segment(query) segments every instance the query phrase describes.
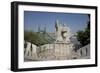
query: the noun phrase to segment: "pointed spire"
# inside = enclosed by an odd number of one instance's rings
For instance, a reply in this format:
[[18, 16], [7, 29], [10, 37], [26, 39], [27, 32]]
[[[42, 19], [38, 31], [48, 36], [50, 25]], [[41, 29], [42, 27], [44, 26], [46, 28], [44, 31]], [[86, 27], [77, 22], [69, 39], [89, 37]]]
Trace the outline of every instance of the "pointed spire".
[[46, 23], [44, 27], [44, 31], [46, 34]]
[[55, 24], [56, 29], [59, 25], [59, 23], [58, 18], [55, 23]]
[[38, 24], [38, 32], [40, 32], [40, 26]]

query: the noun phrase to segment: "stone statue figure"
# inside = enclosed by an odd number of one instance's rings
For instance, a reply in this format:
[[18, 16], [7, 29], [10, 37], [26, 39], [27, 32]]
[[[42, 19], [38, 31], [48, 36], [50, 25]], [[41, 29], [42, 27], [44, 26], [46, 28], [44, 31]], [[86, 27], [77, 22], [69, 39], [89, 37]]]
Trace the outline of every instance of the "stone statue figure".
[[70, 36], [70, 29], [64, 24], [60, 24], [58, 20], [55, 22], [55, 26], [56, 30], [55, 32], [56, 36], [56, 42], [59, 42], [66, 43], [70, 42], [70, 38], [69, 40]]

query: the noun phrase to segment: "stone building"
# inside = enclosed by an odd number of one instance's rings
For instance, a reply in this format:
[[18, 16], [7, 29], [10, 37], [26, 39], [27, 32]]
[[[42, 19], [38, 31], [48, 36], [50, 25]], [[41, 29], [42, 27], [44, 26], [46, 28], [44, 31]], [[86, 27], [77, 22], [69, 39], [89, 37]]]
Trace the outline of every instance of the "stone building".
[[[90, 58], [90, 49], [89, 45], [86, 46], [82, 48], [78, 47], [80, 44], [76, 39], [75, 36], [73, 38], [71, 33], [69, 26], [68, 28], [65, 24], [61, 24], [58, 20], [55, 22], [55, 32], [53, 32], [55, 36], [55, 41], [51, 43], [42, 45], [41, 46], [37, 46], [28, 42], [26, 43], [28, 44], [25, 50], [24, 57], [25, 60], [28, 61], [32, 60], [33, 61], [39, 61], [54, 60], [65, 60], [76, 59], [80, 59], [84, 58], [85, 59]], [[75, 40], [73, 42], [72, 38], [73, 39]]]
[[51, 44], [47, 44], [40, 46], [41, 52], [40, 50], [39, 56], [41, 59], [42, 61], [42, 59], [45, 60], [60, 60], [67, 59], [71, 59], [72, 53], [71, 55], [72, 51], [73, 47], [74, 47], [70, 40], [70, 36], [71, 38], [70, 33], [70, 29], [64, 24], [60, 24], [58, 20], [55, 22], [55, 41]]

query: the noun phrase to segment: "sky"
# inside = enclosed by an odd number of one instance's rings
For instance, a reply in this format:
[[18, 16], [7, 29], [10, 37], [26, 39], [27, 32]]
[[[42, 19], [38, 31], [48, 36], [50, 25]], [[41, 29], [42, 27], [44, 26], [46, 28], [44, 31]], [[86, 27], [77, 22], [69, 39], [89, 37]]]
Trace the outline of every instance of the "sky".
[[49, 32], [54, 32], [55, 30], [55, 23], [57, 19], [59, 22], [59, 23], [66, 24], [66, 26], [70, 28], [71, 32], [74, 33], [80, 30], [84, 30], [86, 28], [88, 20], [89, 20], [88, 15], [89, 14], [85, 14], [73, 13], [65, 13], [51, 12], [43, 12], [29, 11], [24, 11], [24, 30], [38, 31], [38, 28], [39, 26], [42, 31], [46, 26], [46, 31]]

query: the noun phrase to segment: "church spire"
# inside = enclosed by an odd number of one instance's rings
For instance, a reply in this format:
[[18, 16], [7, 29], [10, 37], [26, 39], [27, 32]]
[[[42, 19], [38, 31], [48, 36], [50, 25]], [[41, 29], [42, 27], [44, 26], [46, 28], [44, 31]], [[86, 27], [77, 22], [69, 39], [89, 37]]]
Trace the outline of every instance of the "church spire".
[[46, 25], [45, 23], [44, 29], [44, 33], [46, 33]]
[[38, 32], [42, 31], [40, 30], [40, 26], [38, 24]]
[[58, 18], [55, 23], [55, 24], [56, 29], [59, 25], [59, 23]]

